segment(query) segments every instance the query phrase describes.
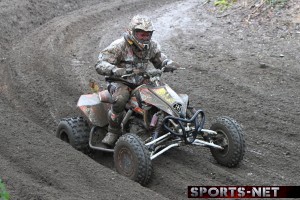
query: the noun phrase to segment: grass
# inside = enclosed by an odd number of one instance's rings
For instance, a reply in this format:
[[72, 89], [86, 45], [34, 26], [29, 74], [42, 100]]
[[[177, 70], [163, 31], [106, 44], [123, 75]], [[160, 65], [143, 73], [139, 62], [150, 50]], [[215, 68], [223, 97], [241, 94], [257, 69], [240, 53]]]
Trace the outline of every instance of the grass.
[[[283, 7], [287, 4], [289, 0], [257, 0], [255, 1], [258, 2], [260, 1], [261, 4], [267, 4], [273, 7]], [[227, 9], [228, 8], [233, 5], [233, 4], [238, 2], [238, 0], [215, 0], [214, 3], [214, 5], [220, 7], [221, 10], [223, 11]]]
[[10, 195], [9, 194], [6, 190], [5, 186], [0, 177], [0, 200], [9, 200], [10, 199]]
[[234, 3], [238, 0], [216, 0], [214, 3], [214, 5], [220, 7], [221, 10], [224, 10], [228, 8]]
[[282, 7], [286, 5], [288, 1], [289, 0], [265, 0], [267, 4], [269, 4], [273, 6], [281, 6]]

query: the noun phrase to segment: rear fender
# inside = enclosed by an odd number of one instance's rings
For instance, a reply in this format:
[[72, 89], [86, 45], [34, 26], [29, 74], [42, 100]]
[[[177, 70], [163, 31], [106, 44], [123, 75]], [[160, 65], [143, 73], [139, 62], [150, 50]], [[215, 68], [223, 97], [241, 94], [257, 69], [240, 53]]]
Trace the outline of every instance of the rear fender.
[[97, 93], [82, 95], [80, 97], [78, 101], [77, 106], [84, 116], [91, 124], [102, 127], [108, 125], [108, 117], [107, 115], [110, 108], [110, 103], [107, 103], [101, 102], [99, 97], [101, 92], [99, 94]]
[[98, 93], [99, 95], [100, 101], [104, 103], [113, 103], [112, 96], [108, 90], [104, 90]]

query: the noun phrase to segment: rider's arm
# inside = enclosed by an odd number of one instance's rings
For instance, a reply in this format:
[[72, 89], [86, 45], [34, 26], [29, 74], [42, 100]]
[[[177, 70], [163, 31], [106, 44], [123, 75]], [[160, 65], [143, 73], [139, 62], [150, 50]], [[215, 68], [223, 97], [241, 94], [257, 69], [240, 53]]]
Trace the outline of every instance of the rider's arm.
[[104, 75], [109, 76], [113, 74], [118, 70], [117, 64], [118, 66], [120, 58], [121, 56], [122, 50], [121, 44], [121, 40], [117, 40], [115, 41], [102, 51], [101, 51], [99, 55], [97, 64], [95, 66], [96, 71], [101, 75]]
[[163, 64], [163, 62], [166, 58], [167, 59], [166, 55], [161, 52], [161, 48], [159, 44], [157, 42], [153, 41], [152, 42], [152, 47], [153, 55], [154, 55], [150, 60], [155, 68], [157, 69], [161, 69]]
[[167, 58], [167, 56], [161, 52], [161, 50], [160, 46], [157, 42], [153, 42], [153, 45], [154, 57], [150, 59], [155, 68], [160, 69], [163, 67], [165, 67], [165, 72], [172, 71], [176, 70], [178, 68], [178, 64], [175, 62]]

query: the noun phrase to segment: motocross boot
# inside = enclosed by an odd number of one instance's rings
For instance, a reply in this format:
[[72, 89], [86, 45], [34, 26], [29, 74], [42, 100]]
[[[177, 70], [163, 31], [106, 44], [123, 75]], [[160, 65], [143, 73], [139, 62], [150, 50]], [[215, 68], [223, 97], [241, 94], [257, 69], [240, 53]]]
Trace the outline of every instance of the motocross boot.
[[117, 114], [110, 110], [108, 113], [108, 122], [109, 120], [108, 132], [104, 138], [103, 137], [102, 143], [107, 145], [111, 147], [113, 146], [119, 137], [121, 133], [121, 123], [123, 119], [124, 115], [124, 113], [122, 112]]

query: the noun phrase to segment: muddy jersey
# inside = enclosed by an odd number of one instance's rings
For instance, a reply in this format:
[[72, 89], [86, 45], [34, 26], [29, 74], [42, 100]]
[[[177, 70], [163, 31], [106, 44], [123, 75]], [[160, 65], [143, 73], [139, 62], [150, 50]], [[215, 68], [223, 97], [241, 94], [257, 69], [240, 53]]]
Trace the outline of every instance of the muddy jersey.
[[[166, 59], [166, 56], [161, 52], [159, 44], [155, 41], [151, 40], [148, 51], [138, 51], [137, 48], [123, 37], [111, 43], [107, 48], [100, 52], [98, 59], [98, 63], [96, 65], [96, 69], [99, 74], [109, 76], [113, 75], [113, 69], [117, 68], [138, 69], [141, 71], [145, 71], [149, 66], [151, 62], [155, 68], [160, 69], [163, 61]], [[135, 77], [131, 77], [128, 81], [137, 84], [142, 80], [142, 77], [136, 74]]]

